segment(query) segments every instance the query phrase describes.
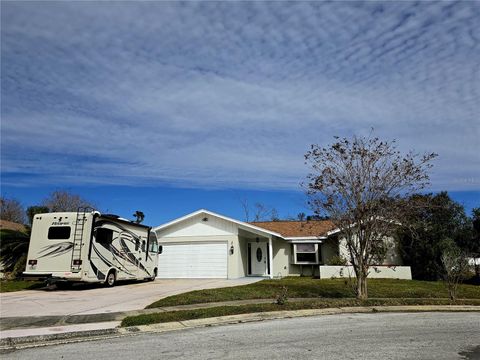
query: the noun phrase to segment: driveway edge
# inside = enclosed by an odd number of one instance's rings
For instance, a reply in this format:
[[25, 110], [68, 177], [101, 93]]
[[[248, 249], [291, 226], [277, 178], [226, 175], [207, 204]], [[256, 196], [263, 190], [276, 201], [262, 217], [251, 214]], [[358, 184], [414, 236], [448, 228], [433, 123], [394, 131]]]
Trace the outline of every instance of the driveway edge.
[[312, 309], [279, 311], [243, 314], [182, 321], [120, 328], [70, 332], [66, 333], [20, 337], [11, 337], [0, 340], [0, 353], [10, 352], [15, 350], [22, 349], [87, 341], [92, 341], [111, 338], [136, 335], [142, 333], [161, 333], [193, 328], [197, 328], [242, 323], [289, 318], [303, 317], [325, 315], [365, 313], [380, 313], [403, 312], [407, 313], [416, 312], [480, 312], [480, 307], [471, 305], [402, 305], [399, 306], [342, 307], [338, 308]]

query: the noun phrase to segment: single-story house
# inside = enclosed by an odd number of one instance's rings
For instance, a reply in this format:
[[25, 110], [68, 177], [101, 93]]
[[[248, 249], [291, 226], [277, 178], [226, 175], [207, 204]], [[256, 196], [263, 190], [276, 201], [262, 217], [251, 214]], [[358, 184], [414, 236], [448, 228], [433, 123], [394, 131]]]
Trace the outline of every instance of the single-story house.
[[[330, 264], [331, 259], [340, 256], [347, 259], [348, 255], [344, 239], [331, 221], [324, 220], [252, 222], [247, 223], [202, 209], [154, 228], [162, 248], [159, 258], [158, 278], [239, 278], [248, 276], [275, 277], [302, 275], [314, 275], [326, 278], [347, 276], [353, 270], [348, 266], [335, 266]], [[384, 262], [370, 272], [371, 277], [411, 278], [410, 267], [404, 267], [392, 240], [392, 246]]]

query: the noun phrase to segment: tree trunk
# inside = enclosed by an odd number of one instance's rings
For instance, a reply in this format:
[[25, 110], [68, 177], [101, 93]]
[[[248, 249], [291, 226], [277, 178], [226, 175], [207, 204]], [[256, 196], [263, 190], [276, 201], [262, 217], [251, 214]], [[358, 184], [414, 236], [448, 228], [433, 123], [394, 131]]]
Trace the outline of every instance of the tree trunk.
[[368, 298], [367, 285], [367, 276], [366, 272], [362, 269], [360, 269], [360, 270], [357, 274], [357, 299], [364, 300]]

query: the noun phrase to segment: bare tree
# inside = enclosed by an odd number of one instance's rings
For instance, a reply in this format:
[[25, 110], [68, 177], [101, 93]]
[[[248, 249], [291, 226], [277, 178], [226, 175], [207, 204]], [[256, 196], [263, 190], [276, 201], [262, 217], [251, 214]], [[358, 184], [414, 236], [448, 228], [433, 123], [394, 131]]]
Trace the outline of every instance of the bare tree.
[[253, 208], [250, 207], [247, 199], [244, 198], [240, 200], [241, 205], [244, 212], [244, 221], [248, 222], [251, 221], [255, 222], [264, 221], [279, 221], [279, 217], [278, 212], [275, 208], [271, 208], [264, 204], [257, 201], [253, 206]]
[[11, 199], [0, 197], [0, 219], [10, 221], [17, 223], [24, 224], [26, 220], [25, 211], [22, 205], [19, 201], [15, 199]]
[[442, 254], [441, 259], [445, 271], [444, 278], [449, 294], [451, 300], [456, 300], [457, 295], [457, 291], [459, 283], [467, 276], [469, 268], [468, 259], [467, 254], [463, 251], [450, 239], [450, 246], [445, 246], [445, 250]]
[[431, 166], [431, 160], [437, 155], [433, 153], [420, 156], [412, 152], [403, 155], [397, 150], [395, 141], [381, 141], [376, 137], [355, 137], [351, 139], [335, 137], [335, 142], [327, 147], [312, 145], [310, 150], [305, 155], [306, 164], [310, 165], [312, 171], [308, 176], [305, 185], [309, 200], [309, 204], [317, 215], [326, 215], [337, 226], [345, 240], [356, 278], [356, 292], [359, 299], [368, 298], [367, 285], [367, 278], [370, 266], [381, 261], [385, 253], [385, 238], [392, 235], [402, 218], [402, 214], [408, 210], [408, 203], [404, 198], [426, 187], [429, 182], [428, 170]]
[[80, 196], [69, 192], [64, 190], [58, 190], [53, 192], [42, 202], [42, 206], [46, 207], [52, 212], [71, 212], [76, 211], [80, 208], [90, 207], [94, 208], [95, 206], [89, 201], [84, 199]]
[[240, 202], [244, 212], [244, 220], [245, 222], [249, 222], [250, 220], [250, 211], [248, 203], [248, 200], [245, 198], [241, 199], [240, 198]]
[[271, 220], [278, 221], [278, 213], [276, 209], [274, 208], [270, 208], [264, 204], [258, 202], [254, 204], [254, 215], [253, 220], [254, 222]]

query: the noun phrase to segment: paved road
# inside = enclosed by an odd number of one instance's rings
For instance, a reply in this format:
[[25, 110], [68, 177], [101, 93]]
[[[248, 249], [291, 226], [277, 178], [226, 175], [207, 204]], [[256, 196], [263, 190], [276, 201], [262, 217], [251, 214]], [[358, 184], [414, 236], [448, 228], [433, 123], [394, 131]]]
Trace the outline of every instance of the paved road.
[[259, 278], [244, 278], [235, 280], [217, 279], [158, 279], [153, 282], [140, 282], [125, 284], [119, 284], [111, 289], [101, 286], [76, 287], [71, 290], [32, 290], [0, 294], [0, 317], [40, 316], [63, 315], [80, 315], [126, 311], [142, 309], [151, 303], [161, 298], [193, 290], [241, 285], [259, 281]]
[[67, 359], [145, 359], [330, 359], [478, 359], [480, 355], [480, 313], [417, 313], [413, 314], [387, 313], [376, 314], [348, 314], [303, 318], [288, 319], [196, 329], [159, 334], [143, 334], [99, 341], [62, 345], [18, 351], [4, 355], [8, 359], [34, 359], [38, 360]]

